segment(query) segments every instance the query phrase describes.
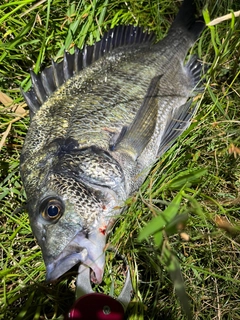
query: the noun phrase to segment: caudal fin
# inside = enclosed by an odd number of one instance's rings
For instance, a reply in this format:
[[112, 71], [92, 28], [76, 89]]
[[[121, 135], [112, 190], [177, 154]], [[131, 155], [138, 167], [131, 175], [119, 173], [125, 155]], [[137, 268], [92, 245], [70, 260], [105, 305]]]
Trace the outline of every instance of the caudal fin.
[[202, 31], [204, 29], [205, 25], [202, 18], [196, 18], [196, 12], [197, 14], [196, 6], [194, 0], [184, 0], [174, 21], [172, 25], [171, 29], [175, 29], [179, 28], [184, 29], [189, 32], [191, 36], [193, 41], [196, 41], [198, 37]]

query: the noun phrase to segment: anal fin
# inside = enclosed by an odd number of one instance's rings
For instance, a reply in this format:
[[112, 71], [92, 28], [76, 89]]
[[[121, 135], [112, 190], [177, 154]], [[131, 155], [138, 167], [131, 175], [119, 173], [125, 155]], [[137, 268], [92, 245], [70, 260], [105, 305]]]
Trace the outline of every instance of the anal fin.
[[110, 149], [114, 151], [119, 151], [121, 150], [128, 153], [132, 157], [135, 159], [140, 155], [150, 140], [154, 132], [156, 126], [158, 111], [158, 104], [159, 96], [158, 98], [159, 83], [162, 75], [153, 78], [150, 84], [146, 95], [142, 104], [133, 121], [128, 128], [124, 127], [114, 145], [110, 145]]

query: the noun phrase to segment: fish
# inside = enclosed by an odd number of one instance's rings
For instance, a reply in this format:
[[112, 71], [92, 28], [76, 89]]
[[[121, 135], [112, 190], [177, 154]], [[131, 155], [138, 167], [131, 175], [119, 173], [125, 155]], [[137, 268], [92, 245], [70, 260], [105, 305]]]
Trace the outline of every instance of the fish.
[[59, 63], [54, 62], [39, 74], [30, 71], [32, 84], [30, 90], [22, 93], [30, 111], [30, 123], [20, 158], [20, 172], [27, 197], [27, 207], [31, 228], [41, 249], [46, 269], [46, 280], [50, 282], [55, 281], [75, 266], [82, 264], [90, 269], [91, 282], [101, 283], [103, 277], [105, 262], [105, 248], [108, 234], [116, 220], [125, 211], [125, 201], [138, 190], [146, 178], [153, 164], [163, 155], [190, 124], [196, 112], [197, 107], [192, 105], [192, 101], [198, 90], [203, 68], [197, 57], [193, 55], [185, 64], [185, 59], [188, 52], [200, 35], [204, 27], [202, 19], [195, 19], [196, 9], [193, 0], [184, 0], [165, 38], [157, 43], [153, 33], [144, 32], [142, 28], [137, 26], [118, 26], [108, 31], [101, 40], [90, 46], [86, 46], [81, 50], [76, 48], [74, 54], [65, 53], [63, 60]]

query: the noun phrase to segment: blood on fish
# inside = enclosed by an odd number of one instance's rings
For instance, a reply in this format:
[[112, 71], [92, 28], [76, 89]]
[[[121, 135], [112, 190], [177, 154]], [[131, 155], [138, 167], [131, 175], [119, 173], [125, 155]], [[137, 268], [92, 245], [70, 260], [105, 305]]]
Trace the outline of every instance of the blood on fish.
[[105, 226], [99, 228], [100, 234], [101, 232], [104, 236], [106, 233], [107, 225], [103, 225]]

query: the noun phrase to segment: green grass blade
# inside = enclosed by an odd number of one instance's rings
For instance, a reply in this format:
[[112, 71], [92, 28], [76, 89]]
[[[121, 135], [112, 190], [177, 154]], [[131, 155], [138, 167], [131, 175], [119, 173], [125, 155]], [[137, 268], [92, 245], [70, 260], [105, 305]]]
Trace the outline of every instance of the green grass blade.
[[158, 216], [152, 219], [141, 231], [138, 237], [138, 241], [141, 241], [156, 233], [166, 227], [167, 224], [177, 215], [180, 205], [182, 199], [182, 195], [183, 194], [179, 193], [177, 195], [163, 212], [157, 212]]

